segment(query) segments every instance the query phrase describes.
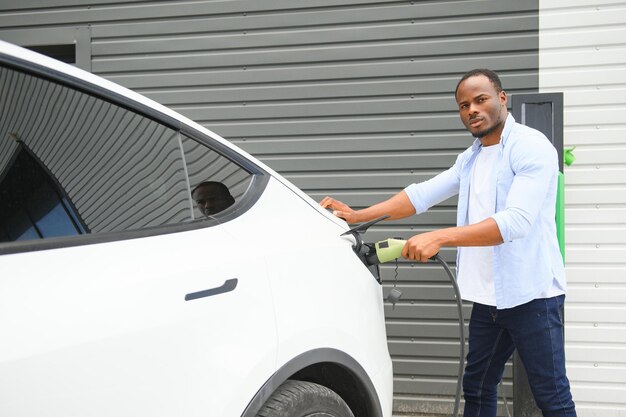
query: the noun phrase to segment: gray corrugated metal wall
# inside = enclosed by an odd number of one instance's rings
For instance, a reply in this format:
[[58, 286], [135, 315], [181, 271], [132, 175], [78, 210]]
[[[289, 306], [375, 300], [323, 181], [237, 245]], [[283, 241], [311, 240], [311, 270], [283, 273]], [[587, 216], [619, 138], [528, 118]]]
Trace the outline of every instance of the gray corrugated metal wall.
[[[452, 92], [461, 73], [474, 67], [490, 67], [500, 72], [508, 93], [538, 91], [538, 0], [390, 1], [313, 0], [157, 2], [110, 2], [105, 5], [81, 6], [82, 1], [61, 0], [44, 2], [33, 0], [22, 0], [18, 11], [5, 6], [0, 14], [0, 38], [19, 39], [23, 32], [87, 26], [91, 37], [91, 71], [145, 94], [203, 124], [262, 159], [318, 200], [328, 193], [358, 208], [390, 196], [406, 185], [429, 177], [452, 165], [456, 155], [471, 142], [458, 119]], [[450, 412], [458, 357], [458, 337], [453, 293], [442, 271], [436, 266], [416, 266], [401, 262], [397, 274], [405, 295], [395, 309], [387, 309], [389, 345], [394, 360], [396, 411], [432, 413]], [[403, 236], [455, 223], [455, 201], [448, 201], [424, 215], [374, 228], [367, 239]], [[383, 274], [387, 287], [393, 284], [394, 267], [384, 267]], [[445, 258], [453, 261], [454, 251], [446, 251]]]

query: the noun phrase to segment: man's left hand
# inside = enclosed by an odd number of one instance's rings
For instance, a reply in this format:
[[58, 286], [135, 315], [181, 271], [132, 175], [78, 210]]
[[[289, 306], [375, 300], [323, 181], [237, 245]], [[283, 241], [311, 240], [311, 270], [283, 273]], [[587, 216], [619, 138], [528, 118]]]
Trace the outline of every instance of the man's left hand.
[[407, 259], [425, 263], [432, 257], [436, 255], [442, 246], [436, 230], [432, 232], [428, 232], [413, 236], [408, 240], [403, 249], [402, 256]]

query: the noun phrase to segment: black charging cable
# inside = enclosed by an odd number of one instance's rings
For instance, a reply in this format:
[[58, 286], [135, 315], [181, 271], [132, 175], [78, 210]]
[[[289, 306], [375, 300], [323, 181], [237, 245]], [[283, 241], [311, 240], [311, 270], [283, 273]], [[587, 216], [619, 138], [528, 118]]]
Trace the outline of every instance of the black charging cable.
[[438, 253], [430, 259], [439, 263], [447, 273], [454, 290], [458, 314], [460, 345], [460, 354], [459, 365], [455, 398], [453, 417], [457, 417], [459, 412], [463, 372], [464, 368], [465, 346], [464, 319], [462, 301], [459, 288], [454, 275], [448, 264], [443, 259]]
[[[438, 253], [429, 259], [430, 262], [437, 262], [444, 268], [449, 278], [454, 290], [458, 315], [460, 344], [459, 365], [454, 406], [453, 417], [458, 417], [462, 385], [462, 380], [464, 367], [465, 351], [465, 341], [463, 307], [459, 288], [454, 275], [451, 269]], [[394, 285], [387, 297], [387, 301], [391, 303], [394, 309], [396, 304], [402, 296], [402, 292], [396, 288], [398, 263], [396, 258]], [[377, 260], [379, 258], [370, 258]]]

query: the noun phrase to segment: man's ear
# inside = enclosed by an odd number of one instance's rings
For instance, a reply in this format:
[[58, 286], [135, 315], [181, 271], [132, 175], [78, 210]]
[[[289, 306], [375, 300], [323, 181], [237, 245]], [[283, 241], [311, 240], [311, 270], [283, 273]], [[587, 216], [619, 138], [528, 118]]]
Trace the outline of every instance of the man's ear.
[[499, 98], [501, 102], [501, 104], [505, 106], [506, 108], [507, 100], [507, 96], [505, 91], [504, 90], [499, 93]]

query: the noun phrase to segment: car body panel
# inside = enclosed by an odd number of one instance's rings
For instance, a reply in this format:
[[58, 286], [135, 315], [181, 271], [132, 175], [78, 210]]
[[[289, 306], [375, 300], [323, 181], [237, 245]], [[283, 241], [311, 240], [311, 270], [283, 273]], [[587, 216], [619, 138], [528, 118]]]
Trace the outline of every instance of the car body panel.
[[[0, 258], [0, 270], [11, 272], [3, 277], [0, 295], [0, 325], [6, 342], [0, 345], [0, 415], [15, 416], [52, 415], [58, 416], [83, 415], [99, 416], [147, 414], [154, 415], [205, 415], [208, 408], [223, 416], [239, 414], [228, 411], [246, 408], [245, 394], [252, 396], [266, 377], [274, 371], [277, 341], [272, 304], [263, 256], [250, 254], [244, 264], [234, 249], [242, 245], [220, 228], [212, 228], [140, 239], [4, 256]], [[237, 287], [231, 292], [185, 302], [185, 294], [221, 286], [226, 279], [238, 279]]]

